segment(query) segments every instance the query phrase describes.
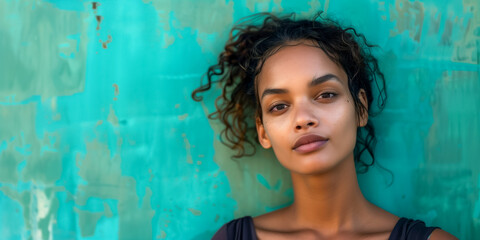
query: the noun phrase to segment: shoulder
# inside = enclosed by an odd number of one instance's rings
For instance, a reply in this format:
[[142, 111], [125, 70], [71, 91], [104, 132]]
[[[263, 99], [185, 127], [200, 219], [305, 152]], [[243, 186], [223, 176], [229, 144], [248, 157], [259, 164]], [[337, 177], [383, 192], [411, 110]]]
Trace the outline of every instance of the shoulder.
[[290, 225], [288, 221], [289, 218], [290, 220], [290, 216], [288, 216], [288, 207], [278, 209], [274, 211], [257, 216], [253, 218], [254, 227], [260, 230], [263, 229], [271, 229], [275, 228], [284, 229], [285, 225], [289, 226]]
[[431, 234], [429, 240], [458, 240], [458, 238], [457, 238], [451, 234], [441, 229], [435, 229]]
[[217, 240], [240, 239], [254, 239], [255, 233], [251, 216], [246, 216], [244, 217], [235, 219], [230, 221], [222, 226], [215, 234], [212, 238], [212, 240]]
[[418, 239], [441, 240], [453, 240], [457, 239], [452, 235], [438, 227], [427, 227], [424, 221], [405, 218], [401, 218], [393, 230], [391, 236], [391, 240], [410, 239]]

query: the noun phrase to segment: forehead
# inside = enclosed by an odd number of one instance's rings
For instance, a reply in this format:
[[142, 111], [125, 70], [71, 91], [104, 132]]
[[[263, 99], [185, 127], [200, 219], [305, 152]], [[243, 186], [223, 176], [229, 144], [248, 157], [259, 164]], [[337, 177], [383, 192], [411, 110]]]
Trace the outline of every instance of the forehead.
[[305, 44], [299, 44], [297, 45], [281, 47], [275, 54], [267, 58], [257, 78], [257, 82], [260, 93], [262, 89], [267, 87], [282, 86], [286, 84], [298, 84], [306, 81], [310, 82], [313, 78], [329, 74], [333, 74], [339, 77], [342, 83], [346, 85], [347, 83], [347, 76], [342, 67], [331, 60], [323, 50], [318, 47]]

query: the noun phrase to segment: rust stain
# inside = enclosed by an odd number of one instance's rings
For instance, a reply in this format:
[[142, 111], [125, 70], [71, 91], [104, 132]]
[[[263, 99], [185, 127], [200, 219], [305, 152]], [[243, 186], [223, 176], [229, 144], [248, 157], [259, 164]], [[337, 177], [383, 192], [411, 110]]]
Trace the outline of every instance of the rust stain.
[[[97, 10], [99, 5], [100, 7], [100, 3], [96, 2], [92, 2], [92, 8], [94, 11], [95, 18], [97, 22], [96, 32], [100, 30], [100, 26], [102, 22], [103, 18], [103, 16], [97, 14]], [[112, 39], [111, 35], [108, 35], [108, 37], [106, 41], [104, 42], [101, 41], [103, 40], [99, 40], [102, 45], [103, 48], [106, 49], [108, 44], [112, 41]], [[100, 36], [100, 33], [97, 32], [97, 36]], [[98, 52], [97, 53], [98, 55]]]
[[96, 2], [92, 2], [92, 9], [96, 11], [98, 6], [100, 6], [100, 3]]
[[115, 96], [118, 96], [119, 92], [119, 88], [118, 85], [114, 83], [113, 86], [115, 91], [114, 95], [115, 93]]
[[118, 117], [117, 117], [113, 108], [111, 104], [110, 106], [110, 111], [108, 117], [107, 116], [107, 121], [111, 123], [114, 126], [118, 126]]
[[113, 100], [116, 101], [117, 99], [117, 97], [119, 93], [119, 89], [118, 85], [114, 83], [113, 85], [114, 89], [114, 96], [115, 96]]
[[96, 29], [97, 31], [100, 30], [100, 24], [103, 18], [102, 16], [98, 15], [97, 14], [97, 10], [99, 5], [100, 7], [100, 3], [96, 2], [92, 2], [92, 8], [94, 11], [95, 16], [96, 14], [97, 27]]
[[100, 26], [101, 22], [103, 19], [103, 17], [99, 15], [96, 15], [97, 25], [96, 31], [97, 29], [97, 31], [100, 30]]
[[193, 164], [193, 160], [191, 154], [191, 145], [187, 138], [185, 133], [182, 133], [182, 137], [184, 140], [185, 146], [187, 153], [187, 163], [189, 164]]
[[102, 43], [102, 47], [105, 49], [107, 49], [107, 45], [112, 42], [112, 38], [111, 35], [108, 35], [108, 39], [104, 42], [103, 43], [101, 39], [100, 41], [99, 39], [100, 43]]

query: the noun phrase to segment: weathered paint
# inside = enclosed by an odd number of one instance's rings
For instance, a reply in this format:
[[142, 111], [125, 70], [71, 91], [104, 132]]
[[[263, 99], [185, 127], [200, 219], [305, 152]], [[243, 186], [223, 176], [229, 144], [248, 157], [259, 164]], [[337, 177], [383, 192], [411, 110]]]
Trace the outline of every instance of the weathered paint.
[[1, 0], [0, 5], [0, 164], [0, 235], [2, 239], [208, 239], [225, 221], [246, 215], [256, 215], [289, 205], [293, 196], [289, 174], [275, 159], [271, 150], [258, 149], [254, 156], [236, 160], [229, 158], [234, 153], [219, 141], [220, 123], [207, 119], [219, 89], [207, 93], [202, 103], [193, 102], [190, 96], [209, 64], [214, 63], [233, 23], [240, 18], [259, 11], [295, 11], [301, 16], [309, 16], [320, 10], [344, 24], [353, 26], [381, 48], [374, 50], [386, 75], [389, 97], [385, 111], [373, 119], [378, 129], [377, 164], [366, 174], [359, 175], [360, 186], [369, 200], [398, 215], [422, 219], [429, 225], [439, 226], [462, 239], [480, 239], [480, 66], [480, 2], [475, 0], [452, 1], [442, 0], [394, 0], [386, 1], [320, 0], [263, 0], [259, 1], [205, 0], [200, 1], [148, 0], [126, 1]]

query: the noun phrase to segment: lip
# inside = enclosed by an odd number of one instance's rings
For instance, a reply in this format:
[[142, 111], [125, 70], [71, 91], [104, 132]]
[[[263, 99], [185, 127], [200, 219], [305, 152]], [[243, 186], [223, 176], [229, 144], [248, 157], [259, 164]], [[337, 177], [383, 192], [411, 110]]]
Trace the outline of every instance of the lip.
[[322, 136], [314, 134], [309, 134], [301, 137], [296, 141], [292, 149], [297, 152], [302, 153], [306, 153], [314, 151], [320, 148], [321, 147], [326, 143], [327, 143], [328, 139]]

